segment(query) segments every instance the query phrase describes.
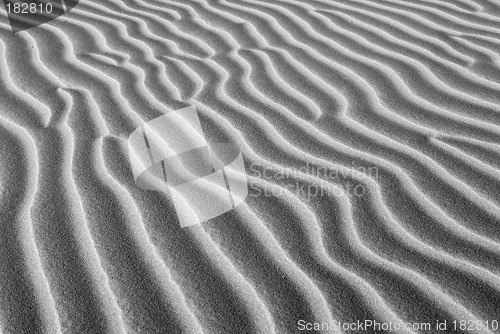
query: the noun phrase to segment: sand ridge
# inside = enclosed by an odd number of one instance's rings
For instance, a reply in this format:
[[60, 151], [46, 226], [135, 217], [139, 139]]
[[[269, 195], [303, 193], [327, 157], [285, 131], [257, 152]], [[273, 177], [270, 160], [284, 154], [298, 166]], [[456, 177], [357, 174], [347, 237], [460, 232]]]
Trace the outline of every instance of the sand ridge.
[[[104, 2], [81, 1], [70, 13], [38, 27], [12, 34], [4, 7], [0, 7], [0, 221], [2, 225], [0, 279], [0, 333], [300, 333], [298, 321], [326, 323], [372, 320], [385, 323], [447, 322], [449, 331], [453, 320], [500, 320], [500, 173], [500, 5], [492, 0], [330, 0], [213, 0], [172, 1], [112, 0]], [[204, 224], [180, 229], [170, 194], [139, 189], [134, 182], [127, 153], [127, 137], [137, 128], [160, 115], [195, 105], [209, 140], [235, 142], [244, 156], [250, 190], [247, 200], [235, 209]], [[303, 171], [283, 177], [262, 177], [264, 172]], [[305, 165], [331, 172], [320, 174], [304, 169]], [[363, 168], [378, 171], [369, 175], [354, 172]], [[496, 333], [491, 328], [473, 332]]]

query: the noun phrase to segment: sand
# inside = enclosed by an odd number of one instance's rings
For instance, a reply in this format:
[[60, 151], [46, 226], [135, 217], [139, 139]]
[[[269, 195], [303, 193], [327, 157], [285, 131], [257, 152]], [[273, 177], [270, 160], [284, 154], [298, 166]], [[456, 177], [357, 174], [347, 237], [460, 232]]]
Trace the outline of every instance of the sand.
[[[200, 333], [211, 334], [274, 333], [389, 333], [388, 324], [400, 324], [398, 333], [460, 333], [460, 320], [476, 333], [499, 333], [500, 304], [500, 4], [493, 0], [307, 0], [88, 1], [82, 0], [71, 12], [43, 25], [13, 34], [4, 7], [0, 8], [0, 334]], [[170, 193], [138, 188], [132, 174], [127, 141], [133, 130], [164, 114], [190, 106], [196, 107], [207, 140], [236, 143], [244, 158], [249, 190], [247, 199], [231, 211], [205, 222], [182, 229]], [[367, 320], [381, 327], [344, 328]]]

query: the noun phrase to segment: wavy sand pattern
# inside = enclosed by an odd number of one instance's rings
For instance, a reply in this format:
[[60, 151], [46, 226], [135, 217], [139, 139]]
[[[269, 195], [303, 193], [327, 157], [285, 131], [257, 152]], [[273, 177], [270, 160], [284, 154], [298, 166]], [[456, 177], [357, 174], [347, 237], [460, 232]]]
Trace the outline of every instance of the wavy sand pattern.
[[[447, 329], [438, 333], [462, 333], [451, 328], [453, 320], [500, 320], [500, 2], [493, 0], [299, 0], [81, 1], [72, 12], [48, 24], [15, 34], [11, 32], [3, 5], [0, 23], [0, 220], [0, 333], [91, 333], [301, 333], [298, 323], [348, 323], [370, 319], [383, 323], [432, 323], [431, 331], [402, 328], [401, 333], [436, 332], [435, 323], [447, 321]], [[170, 195], [139, 189], [134, 183], [127, 156], [127, 137], [136, 127], [164, 113], [191, 105], [196, 106], [208, 138], [236, 141], [244, 156], [251, 189], [247, 201], [235, 210], [201, 225], [180, 229]], [[330, 327], [322, 333], [384, 333], [383, 328], [352, 331]], [[473, 333], [499, 332], [482, 326]]]

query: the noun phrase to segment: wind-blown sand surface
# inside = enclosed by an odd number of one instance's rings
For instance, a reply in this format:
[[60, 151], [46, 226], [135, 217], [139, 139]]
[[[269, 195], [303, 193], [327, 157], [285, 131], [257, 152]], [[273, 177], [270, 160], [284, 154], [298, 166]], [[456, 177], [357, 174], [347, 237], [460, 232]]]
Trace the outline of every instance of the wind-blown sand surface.
[[[111, 1], [95, 2], [82, 0], [72, 12], [41, 26], [13, 35], [2, 5], [0, 33], [0, 333], [73, 333], [78, 334], [121, 333], [301, 333], [298, 323], [348, 323], [371, 319], [383, 323], [426, 323], [447, 322], [447, 329], [438, 333], [453, 333], [452, 320], [500, 320], [500, 2], [493, 0], [309, 0]], [[197, 108], [207, 137], [214, 140], [228, 139], [238, 144], [244, 156], [251, 190], [246, 202], [234, 210], [203, 224], [181, 229], [169, 194], [142, 190], [135, 185], [127, 155], [127, 138], [138, 126], [161, 115], [191, 105]], [[332, 326], [328, 332], [381, 333], [385, 330], [335, 331]], [[491, 327], [473, 333], [498, 333]], [[309, 171], [338, 171], [334, 176]], [[284, 171], [295, 171], [284, 178], [276, 175]]]

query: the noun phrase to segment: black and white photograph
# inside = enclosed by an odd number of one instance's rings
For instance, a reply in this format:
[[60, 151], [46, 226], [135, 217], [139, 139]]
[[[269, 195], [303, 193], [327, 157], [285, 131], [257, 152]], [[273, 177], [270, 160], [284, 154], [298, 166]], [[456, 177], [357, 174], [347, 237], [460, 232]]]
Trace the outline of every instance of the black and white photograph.
[[0, 334], [391, 334], [500, 334], [500, 0], [1, 0], [0, 5]]

